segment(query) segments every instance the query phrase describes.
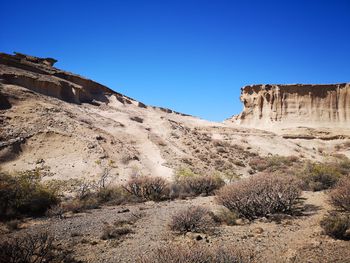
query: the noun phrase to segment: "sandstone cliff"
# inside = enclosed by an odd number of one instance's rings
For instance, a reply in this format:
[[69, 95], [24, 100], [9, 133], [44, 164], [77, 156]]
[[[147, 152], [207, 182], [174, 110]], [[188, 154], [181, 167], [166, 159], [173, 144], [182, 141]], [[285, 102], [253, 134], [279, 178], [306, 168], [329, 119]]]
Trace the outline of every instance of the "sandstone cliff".
[[350, 84], [308, 85], [310, 84], [293, 84], [291, 85], [253, 85], [243, 87], [240, 98], [244, 105], [243, 112], [237, 116], [234, 116], [230, 121], [246, 126], [253, 126], [265, 128], [277, 126], [292, 126], [329, 127], [337, 126], [344, 127], [350, 126]]
[[81, 103], [108, 102], [107, 96], [111, 95], [115, 95], [120, 102], [124, 103], [129, 103], [133, 100], [108, 88], [98, 83], [75, 74], [58, 69], [52, 66], [58, 61], [52, 58], [40, 58], [19, 53], [12, 55], [0, 53], [0, 78], [3, 83], [21, 86], [44, 95], [52, 96], [65, 101], [79, 104]]

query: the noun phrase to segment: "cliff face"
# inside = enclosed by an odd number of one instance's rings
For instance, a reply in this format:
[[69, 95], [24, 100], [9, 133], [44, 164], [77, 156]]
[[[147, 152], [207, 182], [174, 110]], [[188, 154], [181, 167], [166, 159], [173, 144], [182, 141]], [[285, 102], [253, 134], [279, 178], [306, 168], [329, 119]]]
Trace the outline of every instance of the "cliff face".
[[131, 99], [108, 88], [98, 83], [75, 74], [60, 70], [52, 66], [58, 61], [51, 58], [40, 58], [17, 53], [13, 55], [2, 53], [0, 53], [0, 78], [3, 83], [21, 86], [39, 93], [57, 98], [69, 102], [80, 104], [80, 103], [103, 102], [108, 102], [107, 95], [115, 95], [117, 99], [123, 103], [130, 103]]
[[339, 126], [350, 126], [350, 84], [311, 85], [305, 84], [294, 84], [292, 85], [255, 85], [243, 87], [240, 98], [244, 105], [243, 112], [237, 116], [234, 116], [231, 120], [236, 123], [248, 126], [266, 127], [270, 125], [275, 126], [279, 125], [284, 126], [296, 126], [294, 125], [332, 127], [332, 125]]

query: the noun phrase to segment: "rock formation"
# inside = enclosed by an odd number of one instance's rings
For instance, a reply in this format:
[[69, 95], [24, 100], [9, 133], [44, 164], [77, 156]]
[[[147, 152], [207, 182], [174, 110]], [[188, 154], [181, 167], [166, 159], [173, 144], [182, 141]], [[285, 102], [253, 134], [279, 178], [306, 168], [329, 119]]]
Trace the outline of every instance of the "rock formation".
[[234, 116], [231, 120], [236, 123], [246, 126], [254, 126], [264, 128], [279, 126], [294, 126], [327, 127], [329, 126], [350, 127], [350, 84], [343, 84], [314, 85], [304, 84], [280, 85], [253, 85], [243, 87], [240, 98], [244, 105], [243, 112], [237, 116]]
[[112, 94], [116, 96], [119, 101], [130, 103], [131, 99], [108, 88], [98, 83], [75, 74], [60, 70], [53, 67], [54, 63], [58, 61], [51, 58], [41, 58], [30, 56], [15, 52], [15, 55], [0, 53], [0, 77], [3, 83], [18, 85], [42, 94], [54, 97], [69, 102], [80, 104], [80, 103], [107, 102], [107, 96]]

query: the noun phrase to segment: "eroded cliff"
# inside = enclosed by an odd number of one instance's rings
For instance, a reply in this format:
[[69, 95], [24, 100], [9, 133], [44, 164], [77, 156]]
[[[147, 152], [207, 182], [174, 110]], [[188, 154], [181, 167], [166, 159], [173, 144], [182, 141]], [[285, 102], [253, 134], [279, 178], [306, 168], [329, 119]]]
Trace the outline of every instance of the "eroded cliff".
[[305, 84], [279, 85], [253, 85], [243, 87], [240, 98], [244, 105], [242, 113], [237, 116], [234, 116], [231, 120], [236, 123], [247, 126], [265, 127], [282, 126], [298, 126], [324, 127], [341, 126], [348, 127], [350, 118], [350, 84], [342, 84], [313, 85]]
[[115, 95], [117, 99], [123, 103], [131, 103], [129, 98], [110, 89], [103, 85], [75, 74], [58, 69], [52, 66], [58, 61], [51, 58], [40, 58], [19, 53], [12, 55], [4, 53], [0, 53], [0, 78], [3, 83], [8, 84], [18, 85], [39, 93], [57, 98], [65, 101], [79, 104], [81, 103], [108, 102], [107, 96], [111, 95]]

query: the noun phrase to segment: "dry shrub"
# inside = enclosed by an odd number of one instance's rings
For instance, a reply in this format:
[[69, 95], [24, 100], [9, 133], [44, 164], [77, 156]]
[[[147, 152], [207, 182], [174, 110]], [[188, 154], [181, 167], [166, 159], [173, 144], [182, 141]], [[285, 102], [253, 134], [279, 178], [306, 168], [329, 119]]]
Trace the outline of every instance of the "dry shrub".
[[251, 159], [249, 163], [252, 169], [259, 171], [265, 171], [272, 172], [277, 171], [282, 169], [286, 169], [288, 168], [295, 163], [298, 162], [298, 157], [294, 156], [290, 156], [286, 157], [284, 156], [274, 155], [272, 156], [264, 157], [260, 157], [258, 156]]
[[291, 213], [301, 194], [299, 183], [295, 178], [287, 176], [268, 174], [260, 174], [225, 186], [218, 192], [217, 197], [218, 202], [238, 215], [249, 219], [253, 219], [270, 215], [276, 213]]
[[234, 212], [226, 208], [225, 208], [218, 210], [218, 213], [213, 214], [212, 217], [214, 221], [218, 223], [223, 224], [230, 226], [236, 225], [237, 223], [238, 215]]
[[163, 200], [168, 199], [169, 195], [169, 184], [164, 178], [160, 177], [137, 176], [132, 178], [128, 181], [124, 187], [125, 190], [131, 194], [141, 199], [148, 200], [159, 201]]
[[138, 201], [137, 198], [136, 198], [127, 191], [121, 186], [107, 186], [109, 187], [104, 187], [99, 189], [96, 193], [96, 196], [98, 200], [101, 204], [118, 205], [129, 203], [133, 203]]
[[305, 168], [301, 177], [301, 178], [304, 183], [303, 187], [305, 190], [318, 191], [324, 190], [333, 187], [337, 183], [340, 178], [342, 174], [339, 168], [336, 164], [324, 163], [326, 164], [318, 163], [308, 163]]
[[350, 212], [350, 178], [343, 178], [343, 179], [339, 181], [337, 185], [330, 193], [330, 202], [337, 208], [345, 211]]
[[142, 256], [139, 261], [141, 263], [209, 263], [251, 263], [255, 262], [252, 252], [245, 252], [234, 247], [216, 246], [210, 246], [212, 247], [197, 244], [192, 246], [186, 245], [169, 244], [156, 250], [149, 255]]
[[176, 179], [175, 181], [178, 186], [180, 190], [182, 195], [188, 196], [209, 195], [213, 194], [215, 190], [217, 190], [225, 184], [222, 178], [218, 175], [200, 175], [196, 174], [189, 170], [184, 170], [184, 169], [177, 172]]
[[60, 250], [54, 246], [52, 237], [46, 233], [41, 233], [37, 234], [27, 234], [22, 236], [18, 236], [10, 239], [2, 240], [0, 243], [0, 263], [30, 263], [43, 262], [50, 263], [48, 262], [57, 263], [69, 263], [78, 262], [71, 255], [71, 251], [66, 251]]
[[193, 206], [183, 210], [179, 212], [173, 216], [169, 225], [171, 230], [175, 231], [179, 233], [184, 234], [188, 232], [202, 232], [204, 233], [210, 231], [214, 225], [213, 219], [211, 217], [209, 211], [205, 208], [197, 206]]
[[57, 209], [56, 211], [62, 212], [63, 210], [63, 213], [68, 212], [79, 213], [83, 212], [87, 210], [96, 209], [100, 207], [100, 204], [97, 198], [93, 196], [90, 196], [83, 199], [74, 199], [60, 204], [60, 206], [61, 210]]
[[15, 177], [4, 173], [0, 173], [0, 217], [3, 219], [18, 217], [25, 215], [34, 216], [39, 216], [44, 215], [47, 210], [52, 206], [58, 203], [59, 201], [57, 194], [54, 190], [47, 187], [41, 183], [41, 174], [37, 171], [28, 171], [19, 173]]
[[334, 212], [327, 215], [321, 220], [320, 224], [326, 234], [336, 239], [350, 240], [350, 216], [347, 214], [343, 214]]

